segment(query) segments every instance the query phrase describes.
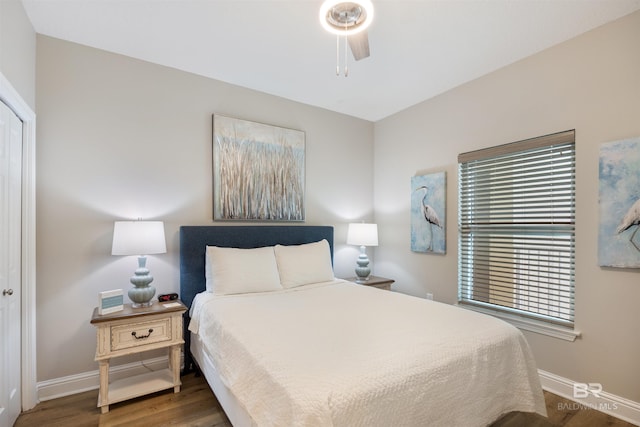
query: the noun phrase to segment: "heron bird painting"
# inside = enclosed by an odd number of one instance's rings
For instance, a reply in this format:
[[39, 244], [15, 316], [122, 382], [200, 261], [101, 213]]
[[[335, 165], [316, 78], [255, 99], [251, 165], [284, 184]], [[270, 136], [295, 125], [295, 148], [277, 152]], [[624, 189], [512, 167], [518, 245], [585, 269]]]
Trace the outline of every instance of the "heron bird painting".
[[411, 251], [418, 252], [442, 254], [446, 254], [445, 225], [446, 179], [445, 171], [426, 175], [411, 177]]
[[640, 234], [638, 230], [640, 226], [640, 138], [635, 138], [602, 144], [600, 148], [599, 171], [599, 220], [598, 253], [600, 266], [628, 268], [640, 268]]
[[640, 252], [640, 246], [636, 243], [635, 238], [637, 232], [640, 227], [640, 197], [631, 207], [627, 212], [621, 222], [616, 231], [619, 234], [633, 227], [633, 231], [630, 236], [629, 240], [634, 247]]

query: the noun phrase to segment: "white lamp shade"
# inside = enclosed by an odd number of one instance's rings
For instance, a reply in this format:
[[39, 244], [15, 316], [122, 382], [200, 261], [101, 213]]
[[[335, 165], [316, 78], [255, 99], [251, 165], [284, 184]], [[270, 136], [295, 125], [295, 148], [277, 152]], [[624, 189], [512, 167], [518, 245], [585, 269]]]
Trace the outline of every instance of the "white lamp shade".
[[116, 221], [114, 224], [114, 230], [112, 248], [112, 255], [145, 255], [166, 253], [166, 245], [164, 229], [164, 225], [162, 221]]
[[378, 246], [378, 235], [377, 224], [363, 223], [352, 223], [348, 225], [347, 244], [361, 246]]

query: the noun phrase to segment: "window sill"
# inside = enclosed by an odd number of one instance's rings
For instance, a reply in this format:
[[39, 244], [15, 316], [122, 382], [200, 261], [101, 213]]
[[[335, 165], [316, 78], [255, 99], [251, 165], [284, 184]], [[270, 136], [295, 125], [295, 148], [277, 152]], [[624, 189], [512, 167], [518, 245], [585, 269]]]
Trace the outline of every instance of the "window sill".
[[468, 304], [456, 304], [460, 307], [499, 318], [507, 322], [520, 329], [572, 342], [582, 334], [577, 330], [527, 318], [513, 314], [507, 313], [500, 311]]

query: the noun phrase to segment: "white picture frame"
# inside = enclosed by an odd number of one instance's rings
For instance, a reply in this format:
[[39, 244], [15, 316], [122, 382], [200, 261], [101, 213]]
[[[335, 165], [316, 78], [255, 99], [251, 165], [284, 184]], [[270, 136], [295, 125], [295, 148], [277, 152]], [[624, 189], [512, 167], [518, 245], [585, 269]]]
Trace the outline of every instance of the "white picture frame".
[[103, 315], [112, 313], [120, 311], [124, 309], [123, 296], [123, 289], [115, 289], [117, 290], [112, 290], [100, 292], [98, 296], [99, 300], [98, 305], [98, 314]]

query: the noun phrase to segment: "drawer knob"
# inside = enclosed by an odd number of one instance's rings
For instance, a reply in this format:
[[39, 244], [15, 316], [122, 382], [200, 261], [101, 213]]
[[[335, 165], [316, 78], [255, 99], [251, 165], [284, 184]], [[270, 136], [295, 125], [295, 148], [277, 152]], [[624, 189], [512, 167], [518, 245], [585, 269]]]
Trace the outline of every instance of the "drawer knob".
[[148, 334], [144, 335], [142, 335], [138, 336], [136, 332], [134, 331], [130, 334], [136, 339], [143, 339], [147, 338], [152, 334], [153, 330], [151, 327], [148, 331]]

